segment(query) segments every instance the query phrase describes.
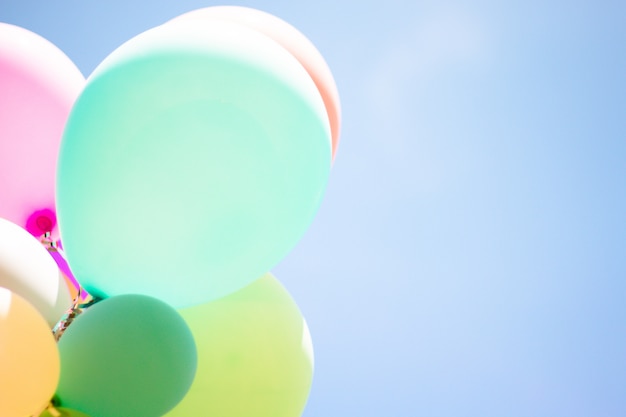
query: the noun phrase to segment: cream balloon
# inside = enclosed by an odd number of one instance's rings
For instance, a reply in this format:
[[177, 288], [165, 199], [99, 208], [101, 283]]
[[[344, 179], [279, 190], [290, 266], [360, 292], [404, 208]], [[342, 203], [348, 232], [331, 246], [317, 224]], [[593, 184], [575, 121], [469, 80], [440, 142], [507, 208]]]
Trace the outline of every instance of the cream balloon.
[[252, 8], [240, 6], [213, 6], [186, 12], [170, 21], [225, 21], [235, 23], [257, 31], [270, 38], [292, 54], [300, 63], [308, 73], [314, 82], [323, 100], [326, 109], [331, 131], [331, 144], [332, 157], [334, 161], [339, 141], [341, 118], [341, 109], [339, 95], [333, 75], [324, 58], [314, 45], [303, 33], [287, 22], [269, 13]]
[[60, 372], [60, 363], [57, 345], [46, 321], [32, 305], [23, 298], [5, 288], [0, 289], [0, 417], [22, 417], [34, 415], [43, 410], [53, 396], [59, 380]]
[[24, 298], [35, 307], [45, 319], [51, 328], [55, 325], [72, 304], [70, 293], [63, 277], [54, 260], [40, 242], [24, 229], [10, 221], [0, 218], [0, 286], [8, 289]]

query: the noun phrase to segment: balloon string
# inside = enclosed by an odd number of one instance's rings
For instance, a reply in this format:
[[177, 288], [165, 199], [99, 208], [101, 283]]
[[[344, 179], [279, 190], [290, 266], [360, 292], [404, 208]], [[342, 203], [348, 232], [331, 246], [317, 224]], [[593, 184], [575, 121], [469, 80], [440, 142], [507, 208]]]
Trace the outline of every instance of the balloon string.
[[59, 417], [62, 415], [60, 411], [56, 409], [52, 401], [51, 400], [47, 408], [46, 409], [52, 417]]
[[76, 297], [71, 308], [70, 307], [61, 319], [54, 327], [52, 331], [55, 339], [58, 342], [63, 334], [76, 318], [86, 309], [101, 300], [90, 295], [85, 302], [81, 302], [83, 288], [79, 287], [77, 296]]
[[27, 416], [30, 417], [40, 417], [45, 413], [47, 412], [50, 416], [55, 417], [62, 417], [63, 415], [61, 411], [59, 411], [55, 406], [58, 404], [55, 404], [55, 398], [52, 398], [44, 408], [40, 411], [35, 414]]
[[[75, 285], [77, 292], [72, 304], [52, 330], [54, 338], [58, 342], [63, 334], [75, 319], [87, 308], [99, 301], [99, 299], [87, 293], [77, 281], [73, 279], [71, 280]], [[50, 252], [55, 252], [59, 254], [64, 262], [66, 262], [64, 255], [59, 246], [51, 237], [49, 232], [47, 232], [39, 239]]]
[[[46, 232], [40, 237], [40, 241], [48, 251], [56, 262], [58, 267], [77, 292], [81, 288], [80, 284], [73, 275], [70, 269], [64, 252], [61, 247], [60, 242], [52, 239], [50, 232]], [[84, 288], [82, 298], [86, 299], [88, 295]]]
[[[71, 282], [77, 290], [77, 294], [73, 300], [72, 305], [66, 312], [58, 323], [53, 327], [52, 333], [57, 343], [65, 331], [77, 316], [82, 313], [84, 309], [92, 305], [99, 300], [89, 295], [72, 275], [63, 273]], [[40, 237], [40, 241], [51, 254], [61, 270], [63, 266], [58, 262], [62, 262], [64, 267], [69, 271], [65, 256], [57, 241], [51, 238], [51, 232], [47, 232]], [[34, 415], [28, 417], [40, 417], [46, 412], [53, 417], [62, 417], [62, 413], [55, 407], [55, 398], [52, 398], [44, 409]], [[81, 303], [81, 299], [88, 299], [90, 300], [83, 300], [86, 302]]]

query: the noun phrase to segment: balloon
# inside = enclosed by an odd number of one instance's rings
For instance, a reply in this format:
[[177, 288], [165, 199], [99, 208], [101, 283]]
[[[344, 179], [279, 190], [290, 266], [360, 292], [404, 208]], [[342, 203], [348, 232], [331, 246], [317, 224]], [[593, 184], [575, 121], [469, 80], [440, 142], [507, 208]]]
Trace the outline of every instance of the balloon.
[[307, 71], [315, 83], [323, 99], [329, 120], [331, 130], [332, 146], [332, 158], [334, 159], [339, 141], [341, 118], [341, 111], [339, 95], [333, 76], [326, 62], [321, 54], [310, 40], [293, 26], [278, 17], [256, 9], [239, 6], [213, 6], [191, 11], [177, 17], [173, 20], [188, 21], [192, 19], [199, 19], [205, 22], [216, 20], [228, 21], [244, 25], [258, 31], [271, 38], [294, 55]]
[[184, 396], [193, 381], [197, 359], [194, 339], [186, 323], [174, 309], [162, 301], [147, 296], [130, 294], [108, 298], [88, 308], [68, 326], [59, 341], [59, 348], [61, 359], [61, 373], [57, 394], [60, 406], [78, 410], [97, 417], [116, 417], [123, 416], [144, 417], [161, 416], [177, 404]]
[[44, 319], [35, 308], [23, 298], [5, 288], [0, 289], [0, 417], [22, 417], [29, 416], [43, 409], [53, 395], [59, 379], [59, 355], [56, 343], [48, 325]]
[[[217, 22], [209, 27], [192, 22], [171, 23], [149, 30], [121, 46], [94, 71], [73, 110], [66, 128], [60, 153], [57, 186], [58, 215], [66, 255], [72, 271], [88, 292], [101, 297], [137, 292], [159, 298], [177, 307], [189, 306], [222, 297], [244, 287], [280, 261], [301, 238], [315, 215], [325, 189], [330, 168], [329, 127], [322, 100], [312, 80], [294, 57], [272, 40], [255, 31], [233, 23]], [[155, 247], [166, 249], [155, 256]]]
[[58, 414], [54, 414], [48, 410], [44, 411], [39, 417], [91, 417], [79, 411], [74, 410], [60, 407], [58, 408], [55, 407], [55, 409]]
[[54, 197], [56, 165], [62, 133], [73, 103], [84, 86], [85, 79], [73, 62], [57, 47], [42, 37], [23, 28], [0, 22], [0, 216], [26, 228], [37, 237], [50, 230], [56, 236], [55, 202]]
[[0, 218], [0, 286], [7, 288], [24, 298], [35, 307], [46, 320], [51, 329], [61, 319], [63, 315], [72, 305], [72, 300], [64, 279], [55, 262], [40, 242], [19, 226], [7, 220]]
[[313, 375], [313, 351], [307, 326], [295, 302], [281, 284], [271, 274], [267, 274], [251, 285], [225, 298], [204, 304], [180, 310], [181, 314], [190, 326], [196, 340], [198, 351], [198, 368], [195, 380], [187, 396], [166, 417], [186, 417], [200, 414], [213, 417], [300, 417], [307, 400]]

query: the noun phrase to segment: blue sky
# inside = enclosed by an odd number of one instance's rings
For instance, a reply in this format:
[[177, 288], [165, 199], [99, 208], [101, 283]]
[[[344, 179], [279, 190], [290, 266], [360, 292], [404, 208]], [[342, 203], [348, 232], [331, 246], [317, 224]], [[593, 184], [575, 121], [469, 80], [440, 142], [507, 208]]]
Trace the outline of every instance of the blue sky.
[[[295, 2], [268, 0], [236, 3], [270, 12], [294, 25], [314, 42], [333, 70], [342, 100], [343, 124], [340, 146], [321, 209], [303, 240], [274, 271], [298, 302], [309, 324], [316, 353], [316, 375], [304, 417], [390, 416], [459, 417], [626, 416], [626, 76], [626, 3], [617, 1], [399, 1], [372, 2], [340, 1]], [[59, 46], [87, 76], [101, 60], [127, 39], [186, 11], [221, 3], [186, 1], [109, 0], [105, 2], [20, 0], [0, 4], [0, 20], [33, 30]]]

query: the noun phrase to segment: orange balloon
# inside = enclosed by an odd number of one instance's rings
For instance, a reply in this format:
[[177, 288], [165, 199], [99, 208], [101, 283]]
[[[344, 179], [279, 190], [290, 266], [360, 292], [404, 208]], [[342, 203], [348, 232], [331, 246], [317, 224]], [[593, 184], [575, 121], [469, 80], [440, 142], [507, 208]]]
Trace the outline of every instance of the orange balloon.
[[0, 417], [23, 417], [38, 414], [44, 409], [54, 394], [60, 377], [60, 362], [58, 349], [48, 324], [41, 314], [29, 303], [23, 298], [5, 288], [0, 288]]
[[250, 8], [238, 6], [213, 6], [192, 11], [176, 17], [173, 21], [184, 19], [224, 20], [242, 25], [255, 30], [269, 37], [291, 53], [309, 73], [320, 93], [327, 111], [330, 126], [332, 142], [331, 147], [333, 161], [338, 147], [341, 119], [341, 113], [339, 96], [333, 76], [326, 62], [321, 54], [309, 39], [294, 27], [280, 18], [265, 12]]

